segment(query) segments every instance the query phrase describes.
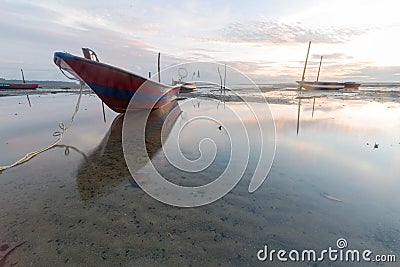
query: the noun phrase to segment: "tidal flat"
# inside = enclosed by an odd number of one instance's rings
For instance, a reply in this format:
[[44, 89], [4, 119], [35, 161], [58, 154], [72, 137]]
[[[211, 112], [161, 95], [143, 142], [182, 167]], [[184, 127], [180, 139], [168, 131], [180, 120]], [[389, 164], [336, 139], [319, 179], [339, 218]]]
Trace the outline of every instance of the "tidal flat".
[[[275, 128], [274, 135], [268, 134], [262, 136], [269, 152], [276, 140], [276, 150], [272, 162], [260, 162], [271, 168], [266, 179], [254, 193], [248, 193], [249, 182], [256, 167], [257, 155], [260, 151], [260, 136], [253, 131], [255, 120], [245, 112], [244, 118], [250, 129], [248, 141], [241, 143], [241, 152], [249, 146], [250, 155], [238, 155], [238, 160], [246, 161], [247, 166], [239, 183], [225, 196], [207, 205], [190, 208], [180, 208], [159, 202], [144, 192], [131, 175], [132, 168], [126, 164], [121, 136], [124, 118], [106, 108], [104, 121], [100, 99], [88, 92], [83, 93], [79, 110], [72, 125], [65, 134], [60, 144], [25, 163], [3, 171], [0, 175], [0, 266], [178, 266], [264, 266], [271, 263], [257, 260], [257, 252], [267, 244], [269, 249], [297, 250], [337, 248], [336, 243], [339, 238], [345, 238], [349, 249], [371, 250], [374, 254], [391, 254], [400, 257], [400, 118], [400, 88], [363, 88], [359, 90], [330, 92], [304, 92], [300, 95], [293, 87], [261, 85], [261, 96], [248, 88], [241, 89], [254, 103], [254, 109], [266, 109], [261, 97], [268, 99], [268, 125]], [[146, 142], [147, 153], [156, 169], [172, 182], [186, 186], [196, 186], [209, 183], [224, 172], [231, 157], [230, 140], [219, 124], [197, 122], [186, 124], [197, 114], [217, 114], [225, 127], [235, 129], [237, 121], [231, 120], [228, 110], [242, 111], [246, 105], [232, 97], [210, 92], [185, 94], [186, 100], [178, 100], [179, 113], [173, 118], [165, 142], [178, 138], [183, 155], [193, 160], [199, 157], [198, 142], [208, 136], [214, 140], [217, 153], [211, 165], [201, 172], [193, 173], [180, 170], [167, 162], [160, 137], [160, 126], [156, 120], [148, 125], [150, 135]], [[52, 132], [58, 131], [60, 122], [68, 123], [74, 110], [78, 95], [76, 91], [29, 95], [30, 107], [26, 95], [0, 96], [0, 166], [9, 165], [30, 152], [49, 145], [56, 140]], [[327, 259], [321, 262], [303, 262], [299, 265], [322, 266], [348, 266], [348, 262], [331, 262]], [[136, 169], [140, 171], [150, 163], [137, 154]], [[280, 262], [274, 258], [274, 266], [298, 266], [300, 262]], [[187, 125], [186, 131], [178, 132], [182, 125]], [[395, 262], [383, 266], [395, 266]]]

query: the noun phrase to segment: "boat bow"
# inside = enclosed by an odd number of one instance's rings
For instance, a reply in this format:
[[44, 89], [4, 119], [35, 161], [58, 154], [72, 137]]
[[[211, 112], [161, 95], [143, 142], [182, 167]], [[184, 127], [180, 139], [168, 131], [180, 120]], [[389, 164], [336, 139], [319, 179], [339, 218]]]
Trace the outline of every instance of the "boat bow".
[[127, 110], [130, 101], [133, 96], [138, 100], [139, 105], [134, 107], [147, 109], [158, 108], [175, 99], [179, 91], [179, 87], [174, 87], [153, 81], [136, 74], [127, 71], [107, 64], [80, 57], [64, 52], [55, 52], [54, 57], [54, 62], [60, 69], [68, 72], [76, 78], [86, 83], [99, 97], [106, 105], [116, 112], [123, 113]]

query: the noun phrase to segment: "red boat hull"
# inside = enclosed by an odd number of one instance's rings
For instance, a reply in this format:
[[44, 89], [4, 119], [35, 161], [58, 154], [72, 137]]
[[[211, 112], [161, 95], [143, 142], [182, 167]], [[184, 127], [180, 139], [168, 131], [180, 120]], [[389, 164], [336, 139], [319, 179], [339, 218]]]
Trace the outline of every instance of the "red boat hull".
[[17, 89], [34, 90], [40, 85], [36, 84], [29, 84], [23, 83], [19, 84], [13, 83], [15, 84], [0, 84], [0, 89], [7, 89], [12, 90]]
[[346, 82], [344, 83], [345, 87], [345, 88], [350, 89], [357, 89], [361, 84], [353, 82]]
[[54, 63], [62, 69], [67, 71], [80, 80], [85, 82], [99, 97], [106, 105], [116, 112], [123, 113], [127, 110], [131, 98], [135, 95], [135, 104], [134, 108], [144, 108], [146, 109], [157, 108], [175, 99], [179, 91], [179, 87], [173, 87], [152, 81], [140, 76], [110, 65], [75, 56], [64, 52], [56, 52], [54, 55]]

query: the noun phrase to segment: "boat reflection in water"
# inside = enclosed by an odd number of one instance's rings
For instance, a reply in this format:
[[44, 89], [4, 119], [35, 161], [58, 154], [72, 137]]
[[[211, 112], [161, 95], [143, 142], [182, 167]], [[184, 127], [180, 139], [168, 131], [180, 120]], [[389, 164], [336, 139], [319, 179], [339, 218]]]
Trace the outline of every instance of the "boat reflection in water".
[[[120, 114], [114, 120], [108, 132], [99, 145], [85, 160], [78, 168], [77, 183], [79, 189], [80, 195], [83, 200], [88, 200], [98, 195], [105, 193], [109, 188], [114, 187], [120, 184], [124, 181], [130, 181], [132, 185], [138, 187], [131, 175], [125, 161], [122, 144], [122, 130], [124, 118], [124, 114]], [[161, 137], [161, 131], [164, 127], [163, 135], [169, 133], [181, 112], [177, 101], [173, 101], [150, 112], [146, 125], [145, 134], [146, 149], [148, 156], [144, 153], [138, 153], [135, 167], [138, 170], [143, 167], [162, 146]], [[148, 116], [146, 110], [137, 110], [136, 116]], [[165, 120], [168, 116], [168, 121]]]
[[301, 104], [302, 106], [301, 101], [304, 99], [313, 99], [312, 112], [312, 113], [311, 117], [314, 118], [315, 105], [316, 99], [317, 98], [321, 98], [321, 96], [317, 96], [313, 95], [314, 96], [301, 96], [295, 97], [298, 99], [297, 116], [297, 125], [296, 129], [297, 135], [299, 134], [300, 124]]

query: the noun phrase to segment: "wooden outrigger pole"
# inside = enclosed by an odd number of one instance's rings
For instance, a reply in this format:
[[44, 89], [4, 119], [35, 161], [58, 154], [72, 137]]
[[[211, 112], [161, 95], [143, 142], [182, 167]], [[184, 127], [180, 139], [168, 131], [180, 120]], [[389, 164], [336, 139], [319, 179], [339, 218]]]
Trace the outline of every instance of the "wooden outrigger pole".
[[319, 79], [319, 77], [321, 66], [323, 56], [321, 56], [320, 59], [319, 67], [316, 81], [317, 83]]
[[304, 67], [303, 72], [301, 83], [300, 82], [299, 87], [298, 89], [301, 90], [303, 86], [305, 76], [306, 68], [308, 60], [309, 53], [311, 44], [311, 41], [309, 41], [308, 49], [306, 58]]

